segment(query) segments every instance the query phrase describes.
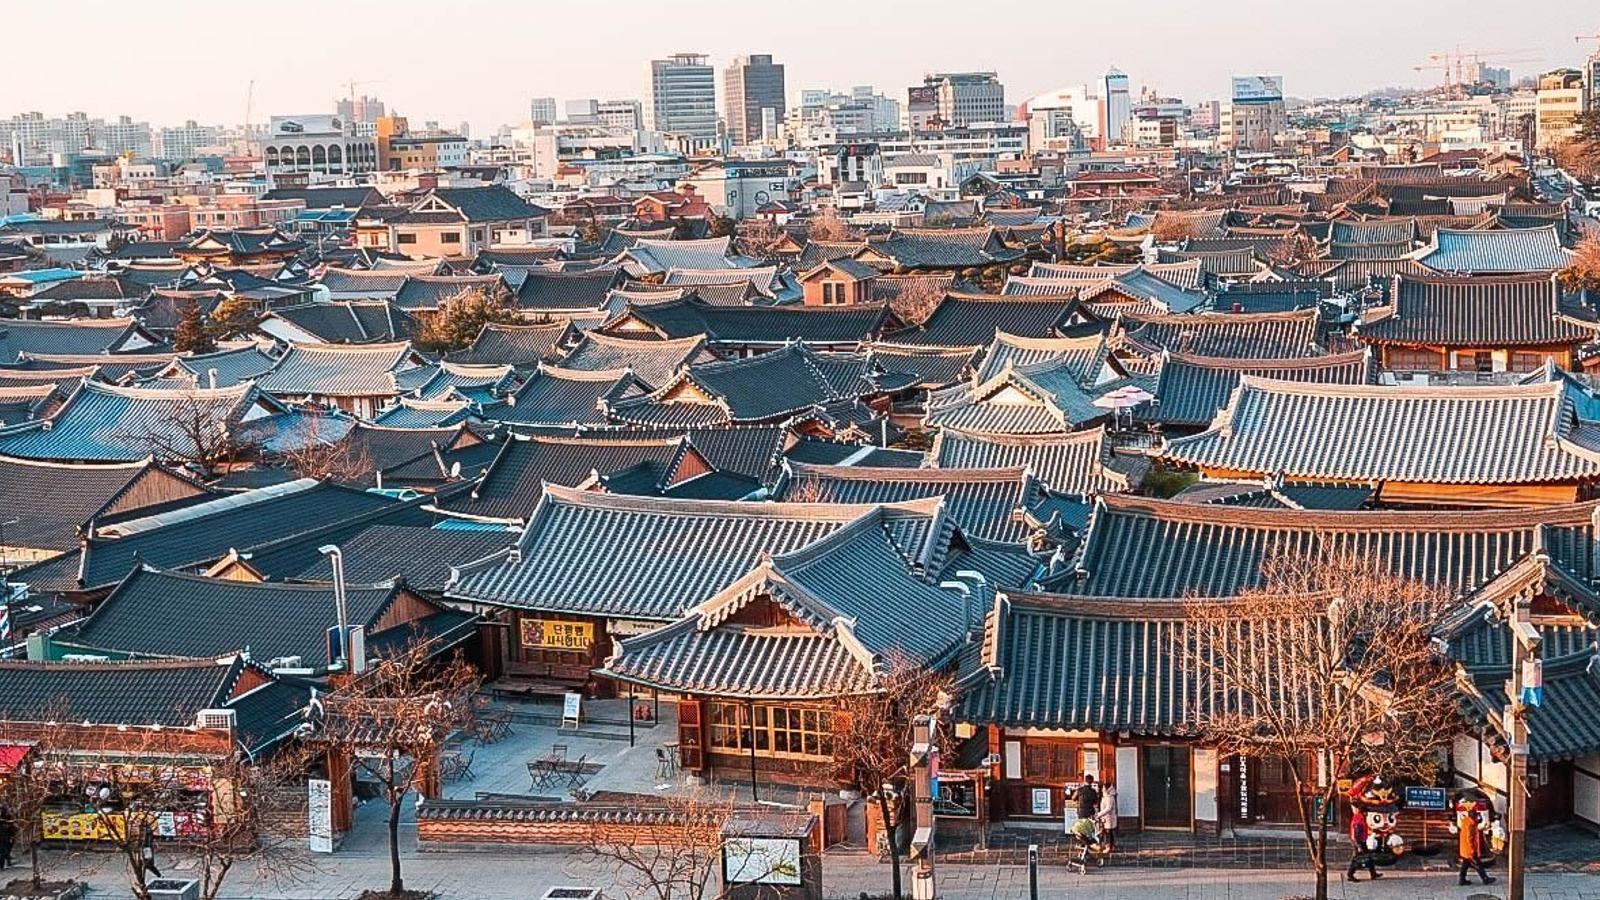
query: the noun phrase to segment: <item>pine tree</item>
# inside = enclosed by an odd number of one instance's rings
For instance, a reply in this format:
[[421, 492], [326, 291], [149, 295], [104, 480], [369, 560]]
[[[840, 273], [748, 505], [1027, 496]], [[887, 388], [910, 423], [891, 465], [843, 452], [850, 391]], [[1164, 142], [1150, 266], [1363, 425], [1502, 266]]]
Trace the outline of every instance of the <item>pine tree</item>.
[[216, 345], [208, 328], [198, 302], [192, 299], [181, 300], [180, 318], [174, 337], [174, 349], [181, 353], [208, 353], [216, 350]]

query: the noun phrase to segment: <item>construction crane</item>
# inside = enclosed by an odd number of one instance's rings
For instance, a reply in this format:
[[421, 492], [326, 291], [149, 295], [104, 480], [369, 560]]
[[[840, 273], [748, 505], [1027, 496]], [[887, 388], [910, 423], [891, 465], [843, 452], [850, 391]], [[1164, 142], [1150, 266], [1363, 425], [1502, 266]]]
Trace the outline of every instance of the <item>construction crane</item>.
[[1464, 92], [1464, 87], [1479, 83], [1484, 62], [1514, 63], [1536, 61], [1527, 55], [1529, 50], [1495, 50], [1475, 49], [1465, 50], [1458, 46], [1454, 50], [1428, 54], [1426, 63], [1412, 67], [1417, 71], [1439, 71], [1443, 73], [1443, 86], [1451, 96], [1459, 98]]
[[253, 157], [251, 123], [251, 115], [252, 111], [254, 79], [248, 82], [244, 114], [243, 132], [245, 151], [245, 157]]

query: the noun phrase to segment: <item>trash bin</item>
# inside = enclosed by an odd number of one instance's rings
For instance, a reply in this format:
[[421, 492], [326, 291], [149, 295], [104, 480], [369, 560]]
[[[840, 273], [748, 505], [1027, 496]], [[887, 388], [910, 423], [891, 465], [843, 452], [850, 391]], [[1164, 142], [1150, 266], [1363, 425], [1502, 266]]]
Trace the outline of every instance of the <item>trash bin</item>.
[[159, 878], [146, 884], [149, 900], [199, 900], [199, 882], [191, 879]]

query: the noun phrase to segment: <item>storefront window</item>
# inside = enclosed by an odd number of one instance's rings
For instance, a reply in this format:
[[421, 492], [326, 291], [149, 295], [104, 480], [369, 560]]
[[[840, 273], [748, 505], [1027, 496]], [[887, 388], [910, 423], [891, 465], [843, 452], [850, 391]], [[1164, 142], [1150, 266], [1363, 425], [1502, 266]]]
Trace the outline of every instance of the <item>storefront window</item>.
[[829, 754], [829, 713], [824, 710], [803, 707], [757, 705], [753, 710], [747, 705], [734, 702], [711, 702], [709, 706], [708, 724], [710, 745], [719, 750], [750, 751], [752, 731], [756, 754], [765, 756], [826, 759]]

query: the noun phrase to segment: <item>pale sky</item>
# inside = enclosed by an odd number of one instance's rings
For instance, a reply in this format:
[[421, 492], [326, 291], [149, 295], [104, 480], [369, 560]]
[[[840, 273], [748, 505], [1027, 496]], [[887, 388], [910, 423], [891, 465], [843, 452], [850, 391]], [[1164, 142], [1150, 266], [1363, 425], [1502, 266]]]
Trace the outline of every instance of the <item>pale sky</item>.
[[223, 125], [242, 122], [249, 82], [255, 80], [251, 118], [330, 111], [350, 79], [413, 121], [470, 122], [475, 135], [526, 119], [531, 96], [644, 98], [649, 60], [679, 51], [707, 53], [719, 69], [739, 54], [770, 53], [784, 65], [791, 100], [803, 88], [869, 84], [897, 99], [928, 70], [997, 70], [1012, 104], [1047, 90], [1092, 79], [1114, 64], [1130, 75], [1135, 92], [1144, 84], [1191, 102], [1224, 97], [1232, 74], [1282, 74], [1291, 97], [1339, 96], [1391, 85], [1418, 86], [1439, 81], [1438, 73], [1413, 70], [1430, 53], [1460, 48], [1485, 50], [1484, 62], [1507, 65], [1516, 77], [1580, 62], [1597, 44], [1573, 38], [1600, 31], [1600, 3], [1569, 0], [1524, 5], [1495, 0], [1344, 0], [1335, 3], [1276, 0], [859, 0], [808, 2], [757, 0], [429, 0], [270, 0], [256, 3], [147, 0], [143, 2], [19, 0], [4, 3], [0, 49], [0, 117], [34, 109], [50, 116], [80, 110], [106, 119], [123, 113], [159, 126], [191, 119]]

